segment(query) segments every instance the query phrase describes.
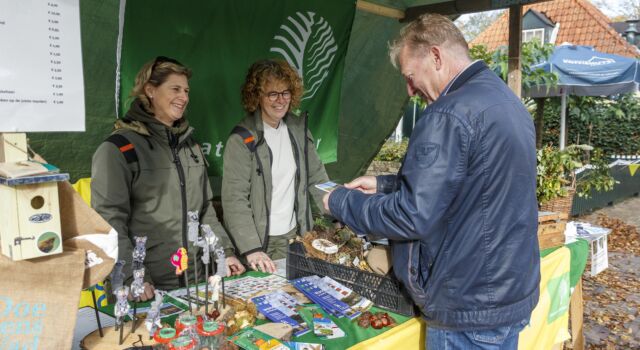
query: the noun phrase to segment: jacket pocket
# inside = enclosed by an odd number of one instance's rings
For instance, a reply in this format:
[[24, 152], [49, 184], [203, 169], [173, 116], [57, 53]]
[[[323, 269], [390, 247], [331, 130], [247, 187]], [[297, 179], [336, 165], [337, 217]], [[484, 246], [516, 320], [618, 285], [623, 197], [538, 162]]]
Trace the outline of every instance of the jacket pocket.
[[421, 256], [420, 241], [405, 241], [401, 242], [393, 242], [393, 264], [395, 273], [398, 278], [405, 286], [417, 306], [423, 307], [426, 300], [424, 288], [426, 284], [421, 268], [422, 257]]
[[519, 333], [527, 324], [529, 320], [523, 320], [512, 325], [495, 328], [494, 329], [465, 332], [471, 339], [479, 345], [486, 344], [498, 345], [502, 345], [507, 338], [515, 336], [517, 337]]

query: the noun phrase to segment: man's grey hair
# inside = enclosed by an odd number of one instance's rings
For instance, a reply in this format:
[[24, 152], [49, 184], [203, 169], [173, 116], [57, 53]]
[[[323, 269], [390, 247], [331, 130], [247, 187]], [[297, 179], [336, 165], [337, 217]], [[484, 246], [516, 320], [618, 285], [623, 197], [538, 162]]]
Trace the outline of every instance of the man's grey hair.
[[412, 55], [426, 54], [431, 46], [441, 46], [446, 43], [447, 48], [463, 51], [468, 59], [468, 44], [462, 33], [449, 18], [439, 14], [424, 14], [405, 26], [401, 29], [399, 37], [395, 41], [389, 45], [389, 54], [392, 65], [397, 69], [399, 65], [399, 56], [402, 48], [406, 46]]

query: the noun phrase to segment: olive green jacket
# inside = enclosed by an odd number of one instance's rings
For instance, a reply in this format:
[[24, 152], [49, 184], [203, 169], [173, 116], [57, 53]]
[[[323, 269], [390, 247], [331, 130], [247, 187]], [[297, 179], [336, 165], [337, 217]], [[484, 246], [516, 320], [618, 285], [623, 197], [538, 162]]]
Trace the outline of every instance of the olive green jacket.
[[100, 145], [93, 156], [92, 167], [91, 198], [92, 207], [118, 232], [119, 259], [127, 261], [124, 270], [126, 280], [131, 277], [133, 236], [147, 236], [145, 265], [146, 269], [145, 280], [153, 283], [156, 288], [167, 290], [176, 288], [180, 285], [174, 269], [170, 262], [170, 256], [183, 246], [189, 250], [189, 277], [194, 277], [193, 262], [193, 247], [187, 241], [187, 211], [198, 211], [201, 224], [209, 224], [222, 243], [228, 253], [232, 252], [233, 245], [218, 220], [211, 202], [213, 195], [209, 182], [204, 157], [200, 148], [191, 137], [193, 130], [183, 118], [176, 127], [169, 128], [157, 121], [143, 109], [139, 101], [135, 101], [124, 119], [116, 122], [114, 133], [123, 134], [133, 145], [138, 158], [137, 162], [128, 163], [118, 147], [106, 141]]
[[[239, 253], [246, 254], [261, 250], [266, 252], [268, 241], [269, 215], [271, 202], [272, 186], [271, 168], [272, 154], [264, 138], [264, 130], [260, 112], [258, 110], [252, 115], [246, 117], [237, 125], [245, 128], [253, 135], [256, 148], [255, 154], [251, 152], [239, 134], [232, 134], [227, 141], [224, 151], [224, 161], [222, 187], [222, 202], [225, 227], [234, 241]], [[312, 229], [313, 219], [309, 193], [313, 198], [316, 208], [323, 208], [322, 199], [324, 192], [314, 186], [328, 181], [328, 177], [316, 151], [314, 142], [310, 132], [304, 135], [304, 119], [289, 113], [283, 120], [287, 125], [297, 168], [295, 182], [295, 201], [294, 206], [299, 235]], [[305, 141], [308, 145], [308, 176], [305, 168], [304, 147]], [[256, 158], [257, 155], [263, 168], [261, 173]]]

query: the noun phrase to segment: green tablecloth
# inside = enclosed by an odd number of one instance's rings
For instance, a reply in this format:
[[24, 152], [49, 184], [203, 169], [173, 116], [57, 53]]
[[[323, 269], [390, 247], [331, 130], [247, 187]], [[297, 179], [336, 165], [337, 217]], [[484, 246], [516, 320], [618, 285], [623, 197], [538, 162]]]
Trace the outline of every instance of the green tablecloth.
[[[371, 327], [364, 329], [358, 326], [356, 319], [350, 320], [347, 318], [338, 318], [330, 316], [333, 321], [347, 334], [341, 338], [326, 340], [321, 339], [313, 334], [313, 331], [299, 337], [294, 337], [292, 341], [312, 343], [321, 343], [326, 345], [327, 350], [338, 349], [346, 349], [364, 340], [372, 338], [382, 333], [391, 328], [385, 328], [378, 330]], [[395, 319], [398, 325], [405, 322], [411, 318], [375, 307], [373, 307], [370, 311], [375, 313], [381, 311], [386, 312]], [[252, 276], [259, 277], [266, 276], [269, 274], [255, 271], [248, 271], [244, 275], [225, 278], [225, 281], [231, 280], [245, 276]], [[100, 308], [100, 311], [113, 316], [114, 303]], [[166, 296], [165, 300], [173, 303], [187, 311], [189, 307], [172, 298], [169, 301]], [[162, 319], [162, 321], [170, 324], [174, 323], [177, 316], [171, 316]], [[149, 302], [138, 303], [139, 308], [149, 306]], [[257, 325], [269, 322], [268, 320], [257, 320]], [[144, 327], [143, 322], [139, 321], [138, 327]], [[318, 305], [310, 304], [305, 307], [315, 307]]]
[[[589, 253], [589, 242], [583, 239], [578, 239], [574, 242], [563, 246], [569, 249], [571, 254], [570, 267], [570, 287], [575, 287], [580, 280], [585, 268]], [[561, 247], [555, 247], [541, 251], [540, 256], [544, 257], [550, 254]]]

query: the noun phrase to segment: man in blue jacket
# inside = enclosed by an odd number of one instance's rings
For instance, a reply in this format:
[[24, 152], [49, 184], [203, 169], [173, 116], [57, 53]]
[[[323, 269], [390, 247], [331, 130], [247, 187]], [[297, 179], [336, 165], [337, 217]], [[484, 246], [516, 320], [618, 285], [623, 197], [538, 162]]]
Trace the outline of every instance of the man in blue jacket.
[[481, 61], [472, 62], [468, 53], [468, 45], [462, 34], [448, 18], [439, 15], [425, 14], [405, 27], [390, 48], [391, 61], [404, 75], [409, 96], [419, 95], [429, 103], [413, 132], [401, 170], [396, 176], [361, 177], [325, 196], [325, 207], [332, 215], [358, 232], [387, 237], [392, 244], [394, 270], [427, 320], [427, 349], [517, 349], [518, 333], [526, 326], [539, 295], [540, 263], [537, 235], [536, 169], [535, 133], [531, 117], [517, 96]]

